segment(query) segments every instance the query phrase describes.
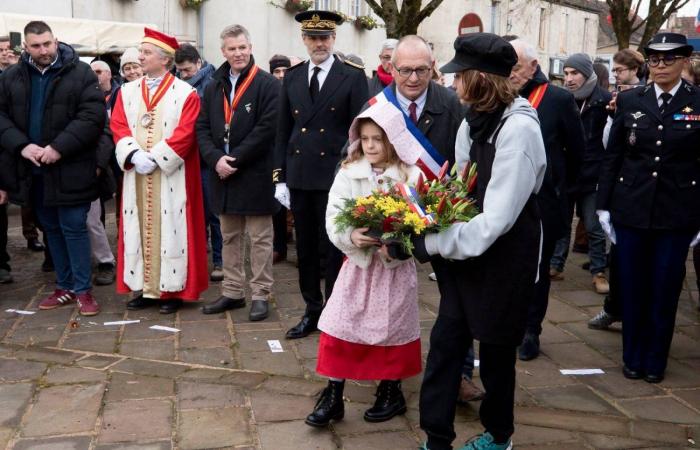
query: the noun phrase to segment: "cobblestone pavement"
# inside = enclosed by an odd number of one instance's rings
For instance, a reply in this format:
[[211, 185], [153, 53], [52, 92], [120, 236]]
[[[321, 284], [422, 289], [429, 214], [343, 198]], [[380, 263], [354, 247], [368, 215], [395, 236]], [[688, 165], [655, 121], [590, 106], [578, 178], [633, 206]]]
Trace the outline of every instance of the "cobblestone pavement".
[[[37, 312], [38, 301], [52, 289], [52, 275], [40, 272], [41, 256], [25, 250], [14, 208], [10, 221], [10, 249], [15, 283], [0, 286], [0, 447], [19, 449], [304, 449], [415, 449], [424, 437], [417, 424], [420, 375], [403, 383], [410, 409], [406, 415], [378, 425], [364, 422], [361, 414], [373, 401], [374, 383], [349, 383], [346, 389], [346, 418], [325, 430], [312, 429], [303, 423], [324, 383], [314, 373], [318, 335], [295, 341], [284, 341], [284, 332], [303, 313], [303, 302], [298, 292], [294, 259], [275, 266], [275, 295], [269, 320], [250, 324], [246, 309], [210, 317], [202, 315], [197, 306], [185, 307], [175, 316], [162, 316], [153, 310], [131, 312], [124, 309], [125, 298], [115, 294], [113, 285], [94, 290], [104, 312], [90, 319], [77, 316], [74, 306]], [[681, 300], [667, 377], [659, 386], [624, 379], [621, 374], [621, 337], [619, 328], [609, 331], [589, 331], [585, 322], [601, 308], [602, 297], [592, 292], [588, 273], [580, 268], [584, 255], [572, 255], [563, 281], [553, 283], [548, 314], [542, 337], [542, 357], [517, 365], [515, 448], [585, 449], [640, 448], [697, 448], [700, 443], [700, 318], [692, 264], [688, 261], [688, 276]], [[438, 304], [437, 285], [428, 280], [426, 265], [419, 274], [420, 315], [424, 356]], [[459, 408], [456, 426], [459, 442], [482, 430], [477, 419], [478, 403]], [[603, 368], [604, 375], [562, 376], [561, 368]], [[271, 353], [267, 340], [279, 340], [285, 352]], [[141, 320], [133, 325], [105, 326], [104, 321]], [[149, 329], [154, 324], [181, 329], [178, 333]], [[216, 284], [205, 293], [205, 301], [219, 296]], [[37, 311], [32, 315], [8, 313], [6, 309]], [[114, 231], [114, 216], [108, 216], [109, 230]]]

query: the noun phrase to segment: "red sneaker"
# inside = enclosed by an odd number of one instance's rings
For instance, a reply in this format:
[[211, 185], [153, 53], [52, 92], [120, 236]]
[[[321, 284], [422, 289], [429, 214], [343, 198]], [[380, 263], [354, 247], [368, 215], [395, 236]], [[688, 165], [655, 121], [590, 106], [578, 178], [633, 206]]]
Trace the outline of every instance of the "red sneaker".
[[67, 304], [72, 303], [76, 299], [75, 294], [69, 291], [61, 289], [55, 289], [54, 293], [49, 296], [40, 302], [39, 309], [43, 310], [47, 310], [54, 309]]
[[96, 315], [100, 312], [100, 308], [98, 304], [90, 292], [82, 293], [77, 295], [77, 302], [79, 307], [79, 311], [80, 315], [87, 316], [92, 316]]

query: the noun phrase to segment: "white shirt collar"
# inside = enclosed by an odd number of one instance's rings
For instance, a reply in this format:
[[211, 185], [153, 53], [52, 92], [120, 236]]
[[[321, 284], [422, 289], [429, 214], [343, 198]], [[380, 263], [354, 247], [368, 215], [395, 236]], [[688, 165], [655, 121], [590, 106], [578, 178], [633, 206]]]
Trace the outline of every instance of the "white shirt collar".
[[[321, 69], [323, 71], [327, 73], [329, 72], [334, 62], [335, 58], [331, 54], [326, 60], [319, 64], [318, 65]], [[313, 62], [309, 61], [309, 63], [308, 72], [310, 76], [313, 75], [313, 71], [314, 67], [318, 67]]]
[[406, 114], [408, 114], [408, 110], [410, 103], [415, 102], [417, 106], [416, 111], [417, 117], [419, 118], [424, 108], [427, 98], [427, 89], [415, 100], [411, 100], [407, 98], [402, 95], [397, 87], [396, 91], [396, 95], [400, 105]]
[[[668, 92], [672, 97], [675, 96], [675, 95], [682, 84], [683, 79], [680, 79], [676, 85]], [[665, 92], [655, 83], [654, 82], [654, 87], [657, 100], [659, 100], [661, 95], [661, 94]]]

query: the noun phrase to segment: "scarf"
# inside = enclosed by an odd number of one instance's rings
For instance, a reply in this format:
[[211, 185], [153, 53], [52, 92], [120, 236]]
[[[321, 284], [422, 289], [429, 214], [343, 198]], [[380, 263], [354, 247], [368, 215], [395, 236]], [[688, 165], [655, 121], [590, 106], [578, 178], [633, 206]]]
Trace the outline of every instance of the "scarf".
[[392, 83], [393, 79], [392, 75], [384, 70], [382, 66], [380, 64], [376, 72], [379, 79], [384, 86], [387, 86]]
[[507, 105], [503, 105], [491, 112], [478, 112], [471, 109], [468, 110], [465, 116], [470, 128], [469, 129], [470, 138], [475, 142], [480, 143], [485, 143], [494, 132], [501, 120]]
[[574, 96], [576, 100], [583, 100], [588, 98], [592, 93], [594, 89], [597, 84], [597, 77], [594, 72], [583, 85], [579, 89], [575, 90], [569, 90]]

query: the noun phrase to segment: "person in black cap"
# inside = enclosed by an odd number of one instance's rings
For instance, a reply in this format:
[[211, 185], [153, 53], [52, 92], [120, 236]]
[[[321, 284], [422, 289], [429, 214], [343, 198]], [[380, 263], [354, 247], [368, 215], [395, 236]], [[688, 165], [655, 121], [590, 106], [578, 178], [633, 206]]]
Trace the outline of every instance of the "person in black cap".
[[[277, 202], [280, 206], [279, 210], [273, 216], [273, 264], [279, 263], [287, 259], [288, 227], [288, 216], [289, 210]], [[290, 60], [287, 56], [276, 54], [269, 59], [269, 72], [278, 80], [282, 82], [286, 72], [291, 66]]]
[[291, 66], [290, 59], [286, 56], [277, 54], [272, 56], [269, 62], [270, 73], [277, 79], [281, 81], [283, 80], [285, 73]]
[[602, 227], [616, 245], [617, 257], [615, 261], [623, 312], [623, 373], [625, 377], [655, 383], [663, 380], [674, 329], [677, 306], [682, 287], [689, 244], [694, 247], [700, 239], [700, 149], [696, 144], [700, 139], [700, 90], [681, 78], [682, 68], [693, 50], [684, 35], [673, 33], [657, 33], [644, 48], [654, 83], [619, 93], [616, 99], [617, 106], [598, 186], [597, 211]]
[[363, 68], [349, 61], [343, 61], [333, 56], [336, 26], [344, 20], [334, 12], [311, 10], [296, 14], [295, 19], [301, 23], [302, 37], [311, 60], [291, 67], [285, 74], [278, 113], [273, 180], [276, 184], [275, 196], [282, 205], [292, 210], [296, 231], [296, 243], [300, 289], [307, 307], [302, 320], [286, 333], [288, 339], [302, 338], [317, 330], [317, 322], [324, 304], [324, 296], [320, 291], [321, 268], [321, 254], [325, 251], [325, 299], [329, 298], [336, 275], [342, 262], [342, 253], [329, 242], [325, 229], [325, 215], [328, 197], [342, 149], [347, 140], [350, 124], [368, 97], [367, 80]]
[[453, 422], [463, 363], [472, 339], [480, 340], [480, 374], [486, 393], [480, 409], [480, 417], [486, 432], [471, 439], [462, 449], [502, 450], [512, 449], [516, 348], [523, 339], [527, 315], [537, 277], [541, 235], [540, 218], [535, 198], [545, 176], [546, 156], [537, 113], [526, 99], [520, 97], [508, 79], [518, 55], [508, 42], [491, 33], [476, 33], [457, 38], [454, 45], [456, 52], [454, 59], [440, 69], [445, 73], [455, 73], [458, 96], [471, 106], [458, 133], [455, 154], [458, 165], [463, 166], [468, 161], [477, 164], [478, 178], [475, 198], [481, 212], [469, 222], [454, 224], [447, 230], [415, 240], [414, 256], [422, 262], [432, 259], [444, 267], [437, 279], [441, 295], [439, 314], [431, 334], [430, 347], [420, 397], [420, 424], [428, 438], [423, 450], [449, 450], [455, 437]]

